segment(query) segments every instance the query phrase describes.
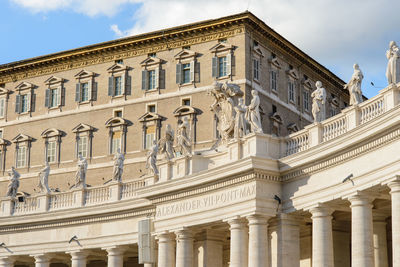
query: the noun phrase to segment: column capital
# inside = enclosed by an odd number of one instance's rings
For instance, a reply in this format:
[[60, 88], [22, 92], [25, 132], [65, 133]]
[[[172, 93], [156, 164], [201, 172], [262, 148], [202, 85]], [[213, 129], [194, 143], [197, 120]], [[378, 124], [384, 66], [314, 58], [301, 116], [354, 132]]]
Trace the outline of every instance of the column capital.
[[351, 204], [350, 207], [361, 206], [371, 206], [372, 208], [372, 202], [375, 198], [375, 196], [371, 194], [368, 194], [364, 192], [357, 192], [357, 193], [347, 197], [348, 201], [350, 201]]
[[72, 259], [86, 259], [86, 258], [89, 254], [89, 252], [85, 250], [74, 250], [70, 251], [67, 251], [66, 253], [71, 255]]
[[16, 261], [16, 258], [14, 256], [10, 256], [8, 257], [0, 257], [0, 264], [7, 265], [7, 264], [11, 265], [15, 263], [14, 262]]
[[248, 224], [251, 225], [266, 225], [268, 224], [268, 220], [272, 217], [268, 216], [255, 214], [247, 216], [246, 217], [247, 221], [248, 219]]
[[156, 239], [157, 239], [159, 243], [163, 243], [170, 242], [174, 241], [175, 235], [173, 233], [167, 232], [161, 232], [163, 233], [159, 233], [156, 235]]
[[102, 248], [102, 250], [106, 250], [108, 255], [111, 256], [119, 256], [124, 254], [124, 253], [127, 249], [127, 247], [123, 246], [111, 246], [113, 247], [108, 247]]
[[327, 217], [331, 217], [331, 216], [334, 211], [334, 209], [324, 204], [319, 204], [318, 206], [310, 208], [309, 211], [312, 215], [312, 218]]
[[176, 238], [177, 240], [188, 239], [193, 239], [193, 233], [190, 229], [184, 228], [182, 229], [178, 229], [180, 230], [175, 231]]
[[242, 228], [246, 226], [245, 222], [244, 222], [243, 218], [242, 218], [238, 216], [234, 217], [233, 217], [223, 221], [227, 222], [229, 224], [231, 229]]
[[51, 258], [52, 260], [52, 255], [47, 253], [42, 253], [44, 254], [34, 254], [29, 256], [34, 257], [35, 261], [35, 263], [46, 263], [50, 262]]
[[393, 181], [392, 181], [388, 183], [387, 184], [387, 185], [390, 189], [390, 194], [391, 194], [395, 193], [400, 192], [400, 180], [395, 180]]

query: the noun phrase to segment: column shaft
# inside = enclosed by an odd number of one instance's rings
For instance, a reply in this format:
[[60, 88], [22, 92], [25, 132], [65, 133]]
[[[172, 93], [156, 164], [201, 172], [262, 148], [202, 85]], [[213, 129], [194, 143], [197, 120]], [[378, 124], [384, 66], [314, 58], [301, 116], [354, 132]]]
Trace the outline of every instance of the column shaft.
[[248, 216], [249, 226], [249, 231], [248, 266], [255, 267], [267, 267], [269, 261], [268, 257], [269, 253], [268, 246], [268, 219], [264, 217], [258, 216]]
[[334, 211], [326, 207], [317, 207], [310, 210], [312, 214], [312, 267], [333, 267], [334, 265], [333, 243], [332, 224], [332, 212]]
[[395, 181], [388, 184], [391, 190], [390, 192], [391, 196], [392, 227], [392, 250], [393, 266], [400, 266], [400, 210], [400, 181]]
[[2, 257], [4, 258], [0, 258], [0, 267], [13, 267], [14, 265], [14, 259], [7, 257]]
[[193, 265], [193, 237], [191, 231], [187, 230], [176, 231], [176, 267], [192, 267]]
[[373, 223], [373, 233], [374, 249], [374, 253], [375, 267], [388, 267], [387, 240], [386, 226], [386, 222], [383, 220], [374, 220]]
[[174, 267], [175, 265], [175, 244], [174, 237], [172, 234], [168, 233], [164, 233], [157, 236], [158, 242], [158, 267]]
[[372, 199], [367, 196], [361, 195], [356, 195], [349, 198], [350, 203], [351, 201], [352, 222], [351, 226], [352, 236], [352, 242], [351, 246], [352, 256], [352, 267], [374, 267], [373, 233], [372, 212]]
[[247, 228], [245, 224], [238, 219], [234, 219], [227, 222], [230, 224], [230, 231], [231, 235], [230, 244], [230, 267], [247, 267], [248, 259], [248, 239]]

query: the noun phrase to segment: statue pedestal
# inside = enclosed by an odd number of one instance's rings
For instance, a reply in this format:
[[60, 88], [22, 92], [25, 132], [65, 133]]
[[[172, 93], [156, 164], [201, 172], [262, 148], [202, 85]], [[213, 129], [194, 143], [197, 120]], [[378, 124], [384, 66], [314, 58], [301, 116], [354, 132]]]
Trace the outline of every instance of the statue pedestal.
[[159, 174], [159, 180], [160, 182], [165, 181], [172, 179], [173, 169], [173, 161], [169, 161], [165, 160], [158, 164]]
[[233, 161], [241, 159], [243, 156], [243, 140], [241, 139], [233, 139], [229, 141], [227, 145], [229, 157], [229, 160]]
[[110, 202], [113, 202], [118, 201], [121, 199], [122, 187], [122, 183], [119, 181], [112, 181], [109, 186]]
[[41, 193], [41, 194], [37, 196], [37, 208], [39, 212], [44, 212], [48, 211], [50, 202], [50, 194], [48, 193]]
[[76, 188], [78, 189], [73, 189], [73, 194], [74, 206], [76, 207], [80, 207], [84, 206], [85, 203], [86, 189], [82, 188]]
[[13, 208], [14, 202], [15, 199], [11, 197], [6, 197], [2, 199], [1, 204], [1, 215], [4, 216], [11, 216], [13, 212]]
[[305, 130], [306, 128], [309, 132], [309, 147], [313, 147], [321, 143], [322, 142], [323, 128], [322, 124], [317, 122], [310, 125], [305, 126]]
[[158, 183], [159, 177], [156, 175], [148, 175], [144, 177], [145, 185], [146, 186], [154, 185], [157, 181]]
[[190, 158], [187, 156], [183, 157], [175, 158], [174, 160], [173, 171], [173, 175], [172, 179], [180, 178], [190, 174]]

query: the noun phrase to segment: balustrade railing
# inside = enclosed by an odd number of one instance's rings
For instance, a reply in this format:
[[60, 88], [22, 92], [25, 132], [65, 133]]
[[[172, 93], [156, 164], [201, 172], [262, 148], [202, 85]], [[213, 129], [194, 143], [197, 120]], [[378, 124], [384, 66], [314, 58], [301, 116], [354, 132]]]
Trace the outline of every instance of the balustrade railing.
[[88, 189], [87, 190], [85, 196], [85, 203], [86, 205], [97, 204], [102, 202], [106, 202], [109, 200], [110, 196], [110, 192], [108, 187], [96, 187]]
[[307, 149], [309, 148], [309, 135], [308, 131], [301, 131], [290, 135], [286, 141], [286, 155], [290, 155]]
[[347, 132], [347, 120], [345, 114], [341, 114], [333, 117], [329, 121], [323, 122], [323, 126], [322, 141], [324, 142], [332, 139]]
[[361, 111], [360, 118], [360, 123], [362, 124], [378, 116], [383, 113], [385, 112], [384, 100], [383, 96], [379, 96], [379, 97], [375, 99], [374, 98], [370, 99], [374, 101], [367, 101], [365, 102], [360, 105], [360, 113]]
[[20, 201], [17, 199], [14, 200], [13, 214], [23, 214], [35, 212], [38, 208], [38, 201], [36, 197], [24, 197], [24, 201]]
[[72, 192], [64, 192], [62, 193], [55, 193], [50, 195], [49, 206], [49, 208], [50, 210], [59, 209], [69, 208], [74, 206], [74, 197]]
[[121, 195], [121, 199], [124, 199], [134, 197], [135, 192], [136, 190], [145, 186], [145, 181], [143, 180], [139, 181], [133, 181], [125, 183], [122, 186]]

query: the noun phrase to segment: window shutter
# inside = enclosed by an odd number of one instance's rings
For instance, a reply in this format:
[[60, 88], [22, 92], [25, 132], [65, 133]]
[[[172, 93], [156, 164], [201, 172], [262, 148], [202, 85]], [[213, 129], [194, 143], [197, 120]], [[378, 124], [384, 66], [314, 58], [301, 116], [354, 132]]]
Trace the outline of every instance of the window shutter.
[[98, 92], [97, 86], [97, 82], [93, 82], [92, 85], [92, 99], [90, 100], [95, 101], [97, 101], [97, 90]]
[[195, 61], [191, 61], [190, 64], [190, 81], [193, 82], [195, 81], [195, 76], [194, 78], [195, 74]]
[[160, 71], [159, 86], [160, 89], [165, 89], [165, 71], [167, 70], [161, 69]]
[[59, 91], [59, 98], [60, 102], [58, 102], [58, 105], [65, 106], [65, 90], [64, 86], [61, 85], [58, 89]]
[[33, 112], [35, 111], [36, 103], [36, 94], [32, 93], [31, 104], [30, 111]]
[[46, 89], [45, 94], [45, 107], [49, 107], [50, 105], [50, 89]]
[[126, 96], [127, 95], [131, 95], [131, 78], [133, 78], [129, 75], [126, 75], [125, 91]]
[[20, 113], [21, 99], [21, 95], [16, 95], [16, 99], [15, 112], [19, 114]]
[[195, 62], [195, 80], [193, 80], [197, 83], [201, 82], [200, 81], [200, 62]]
[[90, 101], [92, 100], [93, 84], [92, 80], [91, 78], [88, 82], [88, 100]]
[[229, 53], [226, 57], [227, 61], [226, 66], [227, 76], [230, 76], [232, 73], [232, 54]]
[[112, 77], [109, 77], [108, 90], [108, 96], [114, 96], [114, 76], [110, 76]]
[[55, 90], [58, 90], [58, 97], [56, 105], [57, 104], [58, 107], [61, 103], [62, 99], [62, 87], [60, 86]]
[[75, 102], [80, 102], [81, 99], [80, 94], [81, 88], [80, 90], [81, 85], [82, 84], [78, 83], [77, 82], [76, 87]]
[[147, 90], [148, 88], [148, 71], [146, 70], [142, 70], [142, 90]]
[[213, 57], [212, 60], [212, 77], [217, 77], [218, 75], [218, 59], [217, 57]]
[[126, 87], [125, 89], [126, 83], [126, 79], [127, 73], [125, 72], [121, 77], [121, 90], [122, 90], [121, 94], [124, 95], [125, 95], [125, 91]]
[[[5, 100], [6, 99], [2, 98], [0, 100], [0, 117], [4, 117], [4, 116], [5, 111], [4, 113], [5, 106]], [[1, 161], [1, 157], [0, 159]]]
[[160, 72], [160, 68], [156, 68], [155, 71], [155, 88], [158, 89], [159, 89], [159, 82], [160, 74], [159, 76]]
[[27, 112], [30, 112], [31, 110], [31, 97], [32, 93], [28, 93], [27, 96]]
[[182, 82], [182, 64], [180, 63], [179, 62], [176, 66], [176, 84], [181, 84]]

